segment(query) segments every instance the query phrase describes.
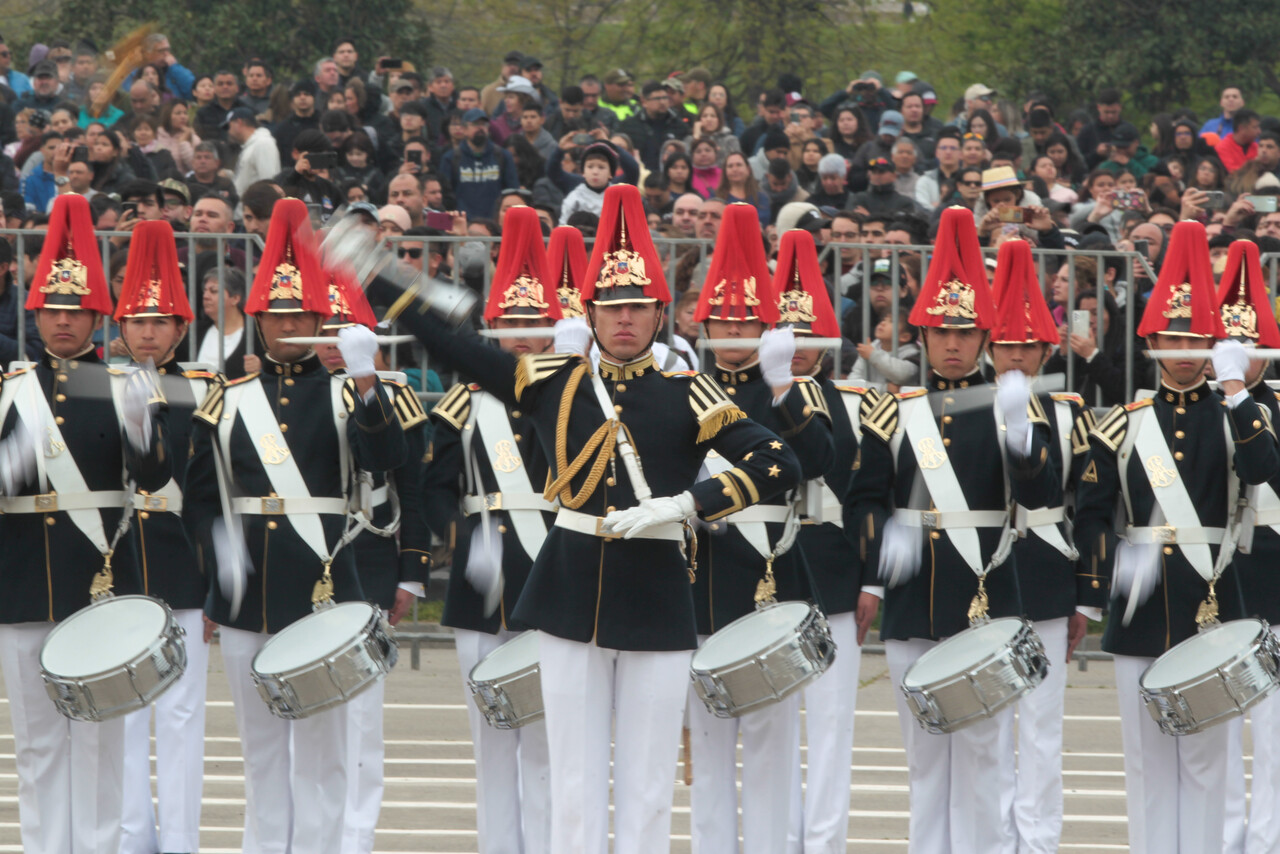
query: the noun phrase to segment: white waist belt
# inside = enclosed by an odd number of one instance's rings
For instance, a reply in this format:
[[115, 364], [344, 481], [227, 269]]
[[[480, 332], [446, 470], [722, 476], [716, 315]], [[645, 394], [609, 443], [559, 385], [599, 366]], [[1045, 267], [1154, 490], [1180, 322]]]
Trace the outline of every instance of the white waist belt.
[[1267, 508], [1254, 510], [1255, 520], [1254, 518], [1255, 525], [1262, 526], [1267, 526], [1280, 525], [1280, 508]]
[[1220, 544], [1224, 541], [1225, 529], [1221, 528], [1163, 526], [1145, 527], [1130, 527], [1125, 528], [1123, 538], [1131, 544]]
[[371, 507], [380, 507], [388, 502], [390, 495], [388, 485], [384, 484], [372, 490], [370, 494], [370, 503]]
[[987, 510], [952, 511], [948, 512], [907, 509], [895, 509], [893, 519], [903, 526], [930, 529], [961, 528], [999, 528], [1005, 525], [1008, 515], [1005, 511]]
[[6, 497], [0, 499], [0, 513], [41, 513], [112, 508], [124, 509], [128, 495], [123, 491], [90, 491], [67, 494], [51, 493], [38, 495]]
[[131, 497], [134, 509], [141, 511], [181, 513], [182, 509], [182, 502], [181, 497], [171, 498], [167, 496], [154, 494], [144, 495], [136, 493]]
[[[609, 539], [620, 538], [620, 535], [607, 534], [603, 528], [604, 518], [562, 508], [556, 515], [555, 526], [578, 533]], [[684, 526], [678, 523], [666, 523], [648, 528], [635, 535], [637, 539], [655, 539], [682, 542], [684, 538]]]
[[295, 498], [275, 497], [242, 497], [230, 499], [230, 507], [236, 514], [246, 515], [324, 514], [329, 515], [347, 515], [347, 502], [340, 498], [318, 497], [299, 497]]
[[1015, 509], [1015, 527], [1021, 530], [1063, 522], [1066, 518], [1065, 507], [1053, 507], [1041, 508], [1033, 510], [1017, 505]]
[[483, 496], [473, 495], [465, 496], [462, 501], [462, 508], [465, 515], [469, 516], [487, 509], [491, 512], [498, 511], [511, 511], [532, 510], [556, 512], [557, 506], [536, 493], [511, 493], [493, 492]]
[[732, 524], [769, 523], [786, 523], [791, 515], [789, 507], [774, 505], [753, 505], [724, 517], [724, 521]]

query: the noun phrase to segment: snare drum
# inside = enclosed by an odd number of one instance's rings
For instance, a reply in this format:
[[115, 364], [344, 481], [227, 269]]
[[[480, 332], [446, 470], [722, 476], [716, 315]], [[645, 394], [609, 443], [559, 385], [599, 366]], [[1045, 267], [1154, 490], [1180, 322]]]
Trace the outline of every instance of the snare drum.
[[491, 651], [470, 670], [468, 682], [475, 703], [490, 725], [499, 729], [515, 729], [544, 718], [544, 710], [540, 679], [538, 635], [536, 631], [526, 631]]
[[836, 648], [825, 617], [819, 608], [806, 602], [793, 601], [773, 604], [737, 619], [712, 635], [694, 654], [691, 665], [691, 676], [695, 689], [709, 711], [717, 717], [732, 718], [780, 701], [822, 675], [834, 661]]
[[169, 607], [162, 601], [141, 594], [107, 598], [87, 606], [57, 625], [44, 640], [39, 660], [46, 689], [59, 712], [73, 720], [95, 722], [104, 721], [148, 706], [183, 675], [187, 661], [182, 630]]
[[923, 728], [934, 734], [951, 733], [992, 716], [1040, 684], [1047, 673], [1049, 664], [1042, 642], [1028, 620], [1009, 616], [974, 626], [947, 639], [925, 653], [905, 673], [901, 687], [908, 706]]
[[345, 602], [322, 608], [290, 625], [267, 641], [252, 660], [251, 674], [260, 694], [273, 714], [284, 719], [304, 718], [347, 702], [390, 672], [398, 658], [398, 650], [392, 629], [377, 606], [366, 602]]
[[1210, 628], [1180, 643], [1162, 655], [1146, 669], [1139, 681], [1139, 688], [1148, 711], [1165, 733], [1176, 736], [1196, 733], [1238, 716], [1274, 692], [1280, 685], [1280, 644], [1265, 620], [1240, 619]]

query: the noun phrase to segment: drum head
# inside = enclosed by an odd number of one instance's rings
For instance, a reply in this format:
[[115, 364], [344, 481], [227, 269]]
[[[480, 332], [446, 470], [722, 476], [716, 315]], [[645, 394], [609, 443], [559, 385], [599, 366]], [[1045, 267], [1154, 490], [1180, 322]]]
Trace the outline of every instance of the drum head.
[[167, 608], [159, 601], [143, 596], [129, 596], [104, 600], [77, 612], [57, 626], [49, 635], [41, 651], [41, 667], [50, 674], [66, 678], [83, 678], [119, 668], [139, 657], [164, 633], [168, 622]]
[[362, 632], [374, 617], [375, 607], [367, 602], [345, 602], [319, 610], [295, 622], [270, 639], [256, 655], [252, 667], [259, 673], [283, 673], [314, 663], [344, 648]]
[[539, 660], [539, 644], [537, 631], [527, 631], [508, 641], [485, 656], [471, 671], [470, 680], [476, 682], [487, 682], [517, 673], [532, 665], [536, 665]]
[[903, 684], [910, 687], [920, 687], [930, 685], [969, 669], [1008, 646], [1023, 628], [1023, 620], [1016, 618], [1001, 618], [982, 625], [972, 627], [940, 643], [920, 657], [904, 676]]
[[737, 619], [715, 633], [703, 643], [693, 656], [692, 668], [699, 671], [713, 671], [741, 661], [794, 634], [812, 611], [809, 603], [796, 601], [780, 603]]
[[1141, 679], [1142, 687], [1153, 689], [1166, 688], [1204, 675], [1246, 652], [1264, 631], [1263, 623], [1255, 619], [1242, 619], [1229, 622], [1200, 633], [1169, 650], [1161, 656], [1146, 670]]

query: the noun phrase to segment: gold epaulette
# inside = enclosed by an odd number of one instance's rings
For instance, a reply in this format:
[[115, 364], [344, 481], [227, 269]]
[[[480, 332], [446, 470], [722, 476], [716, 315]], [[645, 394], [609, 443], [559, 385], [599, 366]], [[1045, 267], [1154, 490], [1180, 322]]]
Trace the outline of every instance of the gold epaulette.
[[1146, 398], [1123, 405], [1126, 412], [1132, 412], [1154, 404], [1154, 398]]
[[853, 394], [866, 395], [871, 389], [865, 387], [845, 386], [836, 385], [835, 388], [842, 393], [849, 393]]
[[802, 397], [805, 402], [805, 414], [820, 415], [830, 423], [831, 417], [828, 405], [820, 384], [815, 381], [810, 377], [796, 377], [795, 381], [800, 389]]
[[700, 372], [691, 370], [682, 371], [661, 372], [664, 377], [671, 378], [691, 378], [697, 376]]
[[431, 411], [431, 416], [451, 426], [456, 430], [461, 431], [469, 417], [471, 390], [467, 384], [459, 383], [452, 387]]
[[1080, 406], [1084, 406], [1083, 398], [1079, 394], [1066, 392], [1060, 393], [1052, 393], [1050, 396], [1053, 401], [1058, 402], [1067, 402], [1074, 403]]
[[224, 384], [228, 387], [244, 383], [255, 379], [260, 376], [260, 372], [254, 372], [244, 375], [246, 376], [231, 380], [225, 380]]
[[1030, 423], [1036, 423], [1049, 424], [1048, 419], [1042, 404], [1037, 396], [1033, 394], [1029, 398], [1027, 410]]
[[716, 436], [725, 427], [746, 417], [744, 412], [732, 402], [725, 392], [710, 376], [700, 373], [694, 373], [690, 387], [689, 402], [699, 426], [697, 442], [705, 442]]
[[11, 379], [29, 372], [31, 369], [30, 365], [4, 374], [0, 378], [5, 379]]
[[427, 416], [415, 392], [407, 384], [394, 381], [382, 380], [383, 385], [387, 388], [397, 415], [403, 429], [409, 429], [427, 420]]
[[216, 380], [218, 375], [210, 371], [200, 370], [189, 370], [181, 372], [181, 376], [188, 379], [199, 379]]
[[909, 391], [896, 393], [895, 396], [900, 400], [905, 400], [912, 399], [924, 396], [928, 394], [928, 389], [924, 388], [920, 388]]
[[1096, 426], [1096, 419], [1091, 408], [1082, 405], [1074, 420], [1071, 433], [1072, 451], [1073, 455], [1086, 453], [1089, 448], [1089, 436]]
[[1124, 440], [1128, 426], [1128, 414], [1131, 406], [1137, 408], [1141, 405], [1149, 405], [1151, 401], [1147, 400], [1126, 405], [1113, 407], [1093, 429], [1090, 435], [1096, 438], [1106, 447], [1113, 452], [1117, 451], [1120, 445]]
[[522, 356], [517, 365], [515, 380], [515, 399], [520, 400], [524, 391], [529, 387], [548, 379], [570, 364], [578, 364], [583, 358], [578, 354], [540, 354]]
[[883, 394], [875, 396], [865, 395], [860, 407], [860, 421], [862, 429], [870, 432], [885, 442], [889, 442], [898, 428], [899, 414], [899, 397], [893, 394]]
[[211, 426], [217, 426], [223, 414], [225, 389], [227, 384], [223, 382], [223, 378], [215, 376], [209, 386], [205, 398], [193, 414], [193, 418], [200, 420]]

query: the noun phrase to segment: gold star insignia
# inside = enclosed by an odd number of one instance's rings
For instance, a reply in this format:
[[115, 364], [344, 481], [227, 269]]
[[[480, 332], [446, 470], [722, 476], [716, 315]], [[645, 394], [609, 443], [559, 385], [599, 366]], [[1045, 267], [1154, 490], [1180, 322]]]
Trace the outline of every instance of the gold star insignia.
[[779, 440], [775, 440], [770, 442], [770, 448], [776, 450], [780, 450], [783, 448], [783, 444]]
[[768, 469], [768, 473], [770, 477], [778, 477], [780, 473], [780, 469], [777, 465], [773, 465]]

